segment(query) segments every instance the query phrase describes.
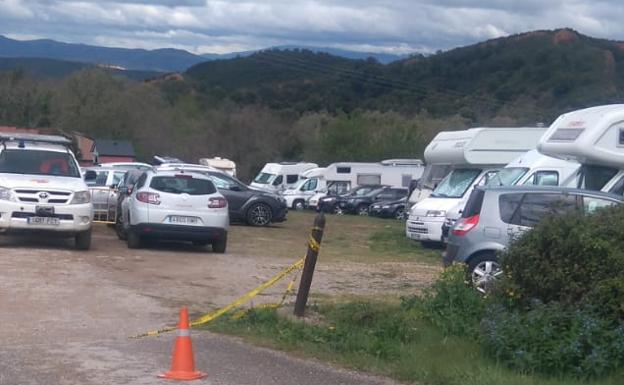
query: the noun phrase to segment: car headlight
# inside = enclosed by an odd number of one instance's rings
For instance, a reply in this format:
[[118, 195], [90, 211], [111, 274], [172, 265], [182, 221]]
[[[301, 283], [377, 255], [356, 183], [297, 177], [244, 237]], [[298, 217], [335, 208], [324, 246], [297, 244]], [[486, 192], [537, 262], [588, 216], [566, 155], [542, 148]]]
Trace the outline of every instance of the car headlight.
[[13, 193], [12, 193], [11, 189], [9, 189], [4, 187], [0, 187], [0, 200], [10, 201], [14, 201]]
[[446, 211], [444, 210], [428, 210], [426, 213], [426, 217], [442, 217], [446, 216]]
[[336, 197], [326, 197], [328, 198], [323, 198], [323, 201], [326, 202], [332, 202], [336, 200]]
[[392, 206], [388, 205], [383, 205], [382, 208], [387, 209], [388, 209]]
[[74, 196], [70, 204], [82, 204], [89, 203], [91, 199], [91, 195], [89, 191], [79, 191], [74, 193]]

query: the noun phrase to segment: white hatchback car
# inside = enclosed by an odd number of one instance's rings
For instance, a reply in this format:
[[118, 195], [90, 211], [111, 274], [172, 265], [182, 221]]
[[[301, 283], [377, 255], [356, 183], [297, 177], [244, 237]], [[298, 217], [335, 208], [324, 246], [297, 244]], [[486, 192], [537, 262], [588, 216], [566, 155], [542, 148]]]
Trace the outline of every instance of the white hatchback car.
[[161, 171], [151, 170], [143, 173], [138, 179], [132, 192], [127, 199], [124, 227], [129, 248], [139, 248], [145, 238], [190, 241], [197, 246], [211, 244], [214, 252], [224, 253], [226, 249], [229, 218], [227, 200], [219, 193], [211, 180], [203, 175], [181, 171]]

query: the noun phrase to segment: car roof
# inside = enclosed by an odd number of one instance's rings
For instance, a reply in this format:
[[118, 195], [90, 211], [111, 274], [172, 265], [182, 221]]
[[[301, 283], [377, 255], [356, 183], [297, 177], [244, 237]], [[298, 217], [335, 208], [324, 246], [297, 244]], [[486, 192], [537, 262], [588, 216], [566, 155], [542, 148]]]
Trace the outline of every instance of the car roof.
[[511, 192], [520, 193], [563, 193], [581, 195], [588, 195], [616, 200], [620, 201], [624, 201], [624, 197], [620, 195], [605, 192], [582, 189], [576, 188], [556, 186], [479, 186], [475, 188], [487, 192], [489, 191], [497, 193], [513, 193]]
[[43, 142], [25, 142], [23, 147], [20, 147], [20, 143], [17, 141], [6, 141], [0, 149], [1, 150], [3, 146], [6, 149], [32, 150], [39, 150], [57, 152], [68, 153], [69, 151], [68, 147], [64, 146], [65, 145]]

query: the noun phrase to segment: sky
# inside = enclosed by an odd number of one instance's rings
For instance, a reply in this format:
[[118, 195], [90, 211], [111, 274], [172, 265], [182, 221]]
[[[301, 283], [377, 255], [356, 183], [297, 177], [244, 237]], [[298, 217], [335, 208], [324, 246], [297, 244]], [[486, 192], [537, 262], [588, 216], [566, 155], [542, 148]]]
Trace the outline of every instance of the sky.
[[531, 30], [570, 27], [586, 35], [624, 41], [624, 6], [621, 0], [338, 0], [331, 1], [319, 0], [116, 0], [104, 1], [82, 0], [0, 0], [0, 35], [20, 40], [47, 38], [65, 42], [128, 48], [179, 48], [198, 54], [239, 52], [283, 45], [330, 47], [359, 51], [398, 54], [429, 53]]

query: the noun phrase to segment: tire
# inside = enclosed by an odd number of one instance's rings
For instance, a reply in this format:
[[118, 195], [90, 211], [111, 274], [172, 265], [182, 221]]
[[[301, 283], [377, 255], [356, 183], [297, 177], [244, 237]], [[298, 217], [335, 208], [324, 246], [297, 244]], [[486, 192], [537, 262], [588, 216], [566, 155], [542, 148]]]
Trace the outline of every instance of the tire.
[[75, 248], [78, 250], [89, 250], [91, 245], [92, 234], [91, 229], [87, 231], [81, 232], [76, 234], [75, 237]]
[[499, 279], [503, 272], [496, 256], [494, 252], [484, 252], [472, 258], [468, 263], [467, 278], [473, 287], [482, 294], [486, 294], [490, 289], [493, 283], [494, 283]]
[[256, 203], [251, 205], [247, 211], [247, 224], [254, 226], [266, 226], [270, 224], [272, 219], [272, 212], [271, 207], [266, 204], [262, 203]]
[[296, 210], [297, 211], [301, 211], [305, 209], [305, 201], [300, 199], [293, 201], [292, 209]]
[[218, 253], [224, 253], [226, 252], [227, 244], [227, 233], [225, 233], [223, 237], [221, 239], [215, 240], [212, 243], [212, 248], [213, 252]]
[[360, 204], [362, 205], [357, 206], [356, 210], [356, 214], [360, 216], [368, 216], [369, 214], [369, 206], [364, 204]]
[[344, 212], [341, 207], [337, 204], [336, 204], [332, 207], [331, 211], [333, 214], [340, 215], [344, 215]]
[[403, 207], [399, 207], [394, 213], [394, 218], [398, 220], [404, 220], [405, 218], [405, 210]]
[[125, 241], [127, 238], [127, 234], [123, 224], [120, 219], [121, 218], [117, 216], [115, 226], [115, 230], [119, 240]]
[[130, 228], [127, 232], [127, 244], [128, 248], [133, 249], [137, 249], [141, 247], [142, 243], [141, 237], [137, 233], [137, 232], [131, 229]]

